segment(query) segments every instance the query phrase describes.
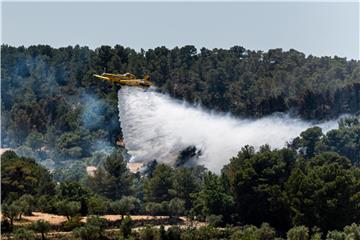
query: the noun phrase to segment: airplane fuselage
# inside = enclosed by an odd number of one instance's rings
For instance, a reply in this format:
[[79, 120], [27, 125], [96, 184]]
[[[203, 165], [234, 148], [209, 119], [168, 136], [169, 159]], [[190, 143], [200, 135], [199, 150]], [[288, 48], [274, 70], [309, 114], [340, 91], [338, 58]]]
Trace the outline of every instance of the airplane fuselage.
[[153, 85], [153, 83], [152, 82], [148, 80], [148, 76], [143, 79], [136, 79], [136, 77], [132, 74], [129, 73], [125, 74], [114, 74], [104, 73], [101, 75], [94, 74], [94, 76], [100, 79], [106, 80], [117, 84], [131, 86], [145, 87], [149, 87]]

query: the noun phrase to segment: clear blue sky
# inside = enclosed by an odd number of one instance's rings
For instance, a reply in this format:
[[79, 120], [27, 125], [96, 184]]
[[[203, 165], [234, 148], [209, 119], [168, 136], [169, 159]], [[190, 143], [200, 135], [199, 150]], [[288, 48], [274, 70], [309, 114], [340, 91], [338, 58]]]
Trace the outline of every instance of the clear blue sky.
[[290, 3], [282, 2], [233, 2], [221, 3], [212, 2], [144, 3], [108, 2], [104, 3], [96, 2], [65, 2], [59, 3], [39, 2], [35, 3], [13, 2], [2, 3], [2, 43], [17, 46], [21, 45], [46, 44], [56, 47], [80, 44], [95, 48], [101, 45], [111, 45], [120, 44], [138, 50], [152, 48], [163, 45], [170, 48], [189, 44], [194, 45], [198, 48], [204, 47], [211, 48], [228, 48], [234, 45], [239, 45], [249, 49], [266, 51], [271, 48], [296, 49], [305, 53], [320, 56], [338, 56], [359, 59], [359, 2], [294, 2]]

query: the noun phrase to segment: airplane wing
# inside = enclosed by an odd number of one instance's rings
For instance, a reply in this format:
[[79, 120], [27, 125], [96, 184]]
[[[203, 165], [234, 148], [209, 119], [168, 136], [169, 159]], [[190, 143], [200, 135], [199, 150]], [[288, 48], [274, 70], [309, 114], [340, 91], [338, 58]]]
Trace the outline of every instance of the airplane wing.
[[94, 76], [101, 79], [106, 80], [111, 80], [107, 77], [106, 77], [99, 75], [95, 74], [92, 76]]

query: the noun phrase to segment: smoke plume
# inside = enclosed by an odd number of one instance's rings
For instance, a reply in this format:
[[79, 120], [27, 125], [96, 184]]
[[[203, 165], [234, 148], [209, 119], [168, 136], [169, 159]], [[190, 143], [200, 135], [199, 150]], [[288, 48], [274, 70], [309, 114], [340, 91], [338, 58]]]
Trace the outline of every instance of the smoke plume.
[[[231, 157], [235, 156], [244, 145], [251, 145], [257, 148], [267, 143], [273, 148], [281, 148], [289, 141], [300, 134], [304, 130], [316, 124], [291, 117], [286, 114], [276, 114], [258, 119], [241, 119], [226, 115], [208, 112], [199, 107], [195, 107], [184, 102], [175, 100], [166, 95], [153, 91], [130, 87], [123, 87], [118, 91], [120, 120], [126, 147], [132, 156], [131, 161], [139, 161], [148, 162], [155, 159], [166, 164], [174, 165], [181, 151], [194, 145], [201, 154], [196, 161], [214, 172], [219, 172], [223, 165], [227, 163]], [[324, 132], [337, 127], [337, 121], [334, 120], [318, 124]]]

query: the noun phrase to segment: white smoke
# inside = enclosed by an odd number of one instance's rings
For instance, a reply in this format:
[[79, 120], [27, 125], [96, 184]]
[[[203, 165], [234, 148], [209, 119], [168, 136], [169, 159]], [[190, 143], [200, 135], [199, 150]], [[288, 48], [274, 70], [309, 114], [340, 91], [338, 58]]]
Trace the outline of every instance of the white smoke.
[[[147, 162], [155, 159], [160, 162], [174, 164], [179, 152], [190, 146], [194, 146], [203, 153], [197, 161], [214, 172], [219, 172], [224, 165], [245, 145], [251, 145], [257, 148], [267, 143], [273, 148], [281, 148], [289, 141], [300, 134], [304, 130], [316, 124], [295, 118], [285, 114], [278, 114], [258, 119], [241, 119], [219, 114], [207, 112], [199, 107], [194, 107], [182, 102], [173, 99], [168, 96], [149, 90], [145, 91], [139, 88], [129, 87], [123, 87], [118, 91], [120, 120], [126, 146], [132, 157], [131, 161]], [[334, 120], [318, 124], [324, 132], [337, 127], [337, 121]]]

